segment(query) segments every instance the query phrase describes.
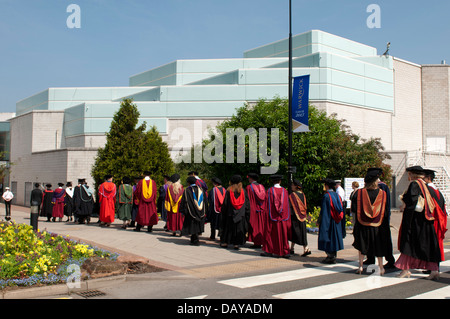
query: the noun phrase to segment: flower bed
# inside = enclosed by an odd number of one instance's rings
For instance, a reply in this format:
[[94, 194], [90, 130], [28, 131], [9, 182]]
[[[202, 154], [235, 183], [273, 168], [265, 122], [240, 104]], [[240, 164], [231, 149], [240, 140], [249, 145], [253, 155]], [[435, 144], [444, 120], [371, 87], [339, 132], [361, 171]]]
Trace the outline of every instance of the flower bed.
[[67, 282], [67, 278], [73, 273], [73, 266], [69, 268], [67, 267], [74, 264], [80, 267], [87, 258], [94, 256], [115, 260], [119, 255], [55, 234], [44, 231], [34, 232], [31, 226], [24, 224], [17, 224], [14, 222], [0, 222], [0, 289], [13, 286], [29, 286], [62, 283]]

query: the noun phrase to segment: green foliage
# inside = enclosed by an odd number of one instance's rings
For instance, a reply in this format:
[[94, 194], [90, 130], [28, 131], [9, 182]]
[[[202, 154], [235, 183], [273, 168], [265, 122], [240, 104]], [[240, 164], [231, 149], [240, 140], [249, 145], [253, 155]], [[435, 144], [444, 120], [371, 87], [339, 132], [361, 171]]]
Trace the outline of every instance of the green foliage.
[[158, 183], [163, 183], [163, 175], [168, 175], [173, 173], [173, 163], [170, 156], [167, 144], [163, 141], [156, 128], [152, 127], [148, 130], [145, 122], [138, 126], [139, 118], [140, 114], [136, 105], [129, 99], [124, 99], [119, 109], [114, 116], [110, 127], [110, 131], [106, 134], [107, 140], [106, 145], [98, 150], [97, 156], [91, 173], [95, 181], [96, 188], [103, 182], [104, 176], [110, 174], [114, 176], [114, 181], [119, 184], [123, 177], [133, 177], [142, 175], [144, 171], [148, 170], [152, 173], [152, 177]]
[[[31, 226], [23, 224], [0, 222], [0, 287], [4, 286], [5, 280], [12, 279], [24, 279], [20, 284], [27, 285], [34, 282], [32, 277], [37, 274], [46, 276], [50, 274], [56, 274], [60, 266], [69, 261], [82, 260], [95, 255], [104, 258], [115, 259], [114, 254], [93, 247], [89, 245], [74, 241], [62, 236], [44, 231], [40, 231], [34, 232]], [[29, 277], [29, 281], [25, 280]]]
[[[368, 167], [382, 167], [385, 174], [384, 181], [389, 183], [391, 179], [391, 167], [382, 163], [387, 157], [379, 139], [362, 140], [358, 135], [352, 134], [342, 121], [337, 120], [335, 116], [327, 116], [325, 112], [319, 110], [313, 106], [309, 107], [309, 122], [310, 132], [293, 134], [293, 165], [297, 170], [293, 176], [302, 182], [309, 203], [313, 205], [319, 205], [323, 192], [320, 180], [327, 177], [335, 179], [342, 179], [346, 177], [364, 177]], [[270, 153], [270, 128], [279, 128], [279, 150], [280, 156], [278, 173], [284, 175], [283, 183], [285, 187], [287, 183], [288, 149], [288, 100], [279, 98], [270, 101], [261, 100], [254, 106], [244, 106], [238, 109], [235, 115], [218, 125], [217, 130], [223, 135], [224, 151], [223, 164], [195, 164], [197, 170], [210, 178], [214, 176], [220, 177], [225, 185], [233, 174], [239, 174], [244, 177], [250, 172], [260, 173], [260, 167], [264, 166], [260, 161], [259, 156], [257, 163], [249, 163], [249, 137], [245, 140], [246, 158], [245, 163], [227, 163], [225, 151], [226, 128], [242, 128], [243, 130], [264, 128], [268, 128], [268, 148]], [[203, 147], [216, 139], [212, 131], [209, 139], [203, 140]], [[268, 176], [261, 175], [261, 184], [270, 185]], [[194, 164], [180, 163], [176, 168], [181, 170]], [[258, 148], [260, 140], [258, 136]], [[235, 144], [235, 156], [237, 147]]]

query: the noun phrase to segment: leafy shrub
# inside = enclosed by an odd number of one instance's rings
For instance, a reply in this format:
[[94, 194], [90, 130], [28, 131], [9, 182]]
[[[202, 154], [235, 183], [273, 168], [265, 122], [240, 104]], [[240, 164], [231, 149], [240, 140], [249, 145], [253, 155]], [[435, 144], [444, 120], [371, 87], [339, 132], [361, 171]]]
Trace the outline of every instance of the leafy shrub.
[[117, 255], [80, 242], [75, 241], [63, 236], [45, 231], [40, 231], [34, 232], [31, 226], [24, 224], [17, 224], [14, 222], [0, 222], [0, 288], [7, 286], [29, 286], [37, 284], [46, 284], [64, 282], [69, 274], [65, 270], [67, 266], [74, 263], [80, 265], [88, 258], [94, 255], [100, 257], [112, 259], [116, 259]]

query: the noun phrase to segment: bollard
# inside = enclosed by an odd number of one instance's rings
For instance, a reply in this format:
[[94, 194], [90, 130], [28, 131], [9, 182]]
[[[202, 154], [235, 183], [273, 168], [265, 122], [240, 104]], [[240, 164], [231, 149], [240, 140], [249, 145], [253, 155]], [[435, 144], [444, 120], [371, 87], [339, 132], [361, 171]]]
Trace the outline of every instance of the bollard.
[[39, 210], [39, 206], [31, 206], [30, 223], [30, 224], [33, 228], [33, 231], [37, 231], [38, 230], [38, 226]]

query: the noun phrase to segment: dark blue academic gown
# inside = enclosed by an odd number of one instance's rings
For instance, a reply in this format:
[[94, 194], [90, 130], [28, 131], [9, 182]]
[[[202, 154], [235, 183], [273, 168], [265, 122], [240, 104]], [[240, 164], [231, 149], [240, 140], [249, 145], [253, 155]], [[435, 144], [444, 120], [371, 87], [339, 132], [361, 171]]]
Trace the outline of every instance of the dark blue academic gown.
[[338, 223], [333, 219], [331, 214], [330, 195], [334, 206], [339, 212], [343, 210], [342, 204], [337, 193], [333, 191], [328, 190], [323, 197], [322, 201], [321, 210], [319, 217], [319, 222], [318, 249], [322, 251], [329, 252], [335, 252], [344, 249], [343, 237], [345, 239], [345, 218]]

